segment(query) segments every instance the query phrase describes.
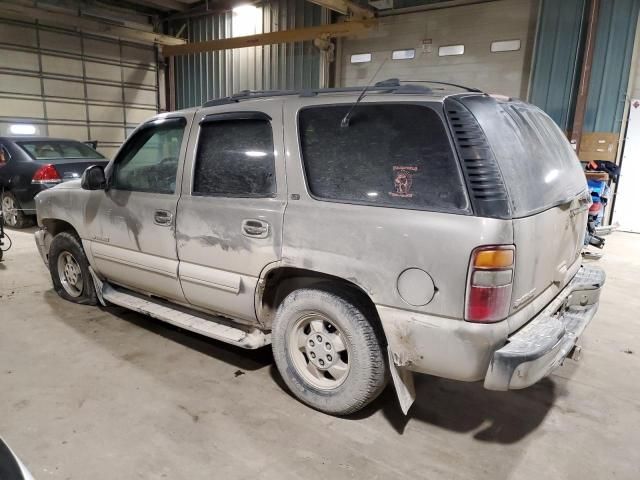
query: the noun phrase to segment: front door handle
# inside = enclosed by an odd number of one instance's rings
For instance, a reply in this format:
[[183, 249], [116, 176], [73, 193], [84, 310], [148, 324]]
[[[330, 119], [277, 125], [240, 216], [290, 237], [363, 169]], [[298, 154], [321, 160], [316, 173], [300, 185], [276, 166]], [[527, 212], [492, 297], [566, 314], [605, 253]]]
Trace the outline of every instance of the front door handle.
[[173, 214], [166, 210], [156, 210], [154, 213], [154, 223], [160, 226], [171, 226], [173, 219]]
[[242, 233], [246, 236], [257, 238], [267, 238], [269, 234], [269, 224], [265, 221], [254, 219], [246, 219], [242, 221]]

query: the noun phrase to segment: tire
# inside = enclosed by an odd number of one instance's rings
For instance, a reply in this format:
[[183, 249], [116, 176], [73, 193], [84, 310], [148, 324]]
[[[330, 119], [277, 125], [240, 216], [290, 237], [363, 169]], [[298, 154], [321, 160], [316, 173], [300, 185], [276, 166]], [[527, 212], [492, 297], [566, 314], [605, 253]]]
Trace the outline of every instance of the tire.
[[88, 305], [97, 305], [97, 298], [93, 281], [89, 268], [88, 262], [79, 238], [74, 234], [67, 232], [63, 232], [56, 235], [52, 241], [49, 251], [49, 267], [54, 288], [61, 297], [71, 302]]
[[356, 302], [347, 300], [344, 296], [328, 291], [313, 289], [298, 289], [289, 294], [278, 308], [272, 328], [272, 348], [277, 367], [284, 381], [290, 390], [299, 400], [317, 410], [334, 415], [348, 415], [361, 409], [377, 397], [385, 387], [387, 379], [387, 367], [383, 348], [374, 328], [363, 313], [364, 309], [356, 307]]
[[34, 224], [34, 220], [32, 216], [27, 215], [21, 210], [20, 205], [15, 196], [10, 192], [4, 192], [2, 195], [2, 204], [3, 218], [6, 225], [13, 228], [20, 229], [25, 228]]

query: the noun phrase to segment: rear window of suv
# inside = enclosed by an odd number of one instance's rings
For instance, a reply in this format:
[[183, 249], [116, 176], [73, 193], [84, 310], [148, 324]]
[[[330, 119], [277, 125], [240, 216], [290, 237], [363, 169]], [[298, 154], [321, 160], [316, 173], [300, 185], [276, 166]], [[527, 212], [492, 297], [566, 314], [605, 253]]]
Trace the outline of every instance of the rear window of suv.
[[302, 154], [308, 188], [314, 197], [325, 200], [390, 207], [468, 214], [469, 206], [461, 173], [441, 116], [433, 109], [427, 106], [412, 104], [399, 104], [367, 103], [357, 105], [352, 112], [348, 126], [341, 126], [342, 120], [353, 104], [307, 107], [299, 112], [299, 130]]
[[536, 107], [519, 101], [505, 102], [497, 102], [487, 97], [470, 97], [463, 102], [474, 115], [485, 133], [493, 151], [509, 194], [514, 217], [518, 218], [525, 217], [569, 201], [586, 190], [586, 179], [578, 157], [564, 134], [548, 115]]

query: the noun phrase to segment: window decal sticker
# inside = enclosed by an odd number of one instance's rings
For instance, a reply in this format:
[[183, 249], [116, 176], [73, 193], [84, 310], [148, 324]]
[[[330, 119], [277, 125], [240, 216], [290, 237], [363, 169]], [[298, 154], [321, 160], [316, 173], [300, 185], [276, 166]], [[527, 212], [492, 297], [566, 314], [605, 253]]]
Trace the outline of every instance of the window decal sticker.
[[418, 168], [414, 166], [393, 166], [394, 178], [394, 184], [395, 192], [389, 192], [390, 195], [395, 197], [412, 198], [414, 193], [411, 193], [411, 189], [413, 181], [413, 175], [417, 172]]

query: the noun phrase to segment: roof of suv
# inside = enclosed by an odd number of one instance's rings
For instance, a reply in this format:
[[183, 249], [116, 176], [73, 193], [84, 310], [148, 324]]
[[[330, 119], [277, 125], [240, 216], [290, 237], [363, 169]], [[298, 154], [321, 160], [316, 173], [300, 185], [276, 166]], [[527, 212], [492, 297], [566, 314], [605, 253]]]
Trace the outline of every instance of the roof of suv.
[[278, 97], [292, 96], [313, 98], [321, 95], [326, 96], [355, 96], [372, 93], [398, 95], [427, 95], [441, 100], [452, 93], [451, 87], [465, 92], [482, 93], [480, 90], [455, 84], [435, 81], [401, 81], [397, 79], [389, 79], [364, 87], [360, 86], [352, 87], [291, 90], [275, 90], [257, 91], [245, 90], [227, 97], [211, 100], [203, 104], [202, 108], [235, 103], [242, 101]]
[[[230, 96], [214, 99], [204, 103], [203, 105], [180, 110], [177, 112], [186, 113], [194, 112], [204, 108], [218, 106], [229, 105], [242, 102], [267, 101], [280, 97], [315, 98], [321, 95], [325, 99], [352, 97], [356, 100], [364, 91], [368, 95], [374, 94], [386, 97], [404, 95], [415, 95], [428, 96], [431, 100], [440, 101], [453, 94], [470, 93], [482, 94], [482, 90], [445, 82], [420, 80], [401, 81], [397, 79], [388, 79], [366, 87], [361, 86], [349, 87], [290, 90], [244, 90]], [[146, 121], [151, 121], [159, 117], [155, 116]], [[159, 115], [166, 116], [170, 111]]]

